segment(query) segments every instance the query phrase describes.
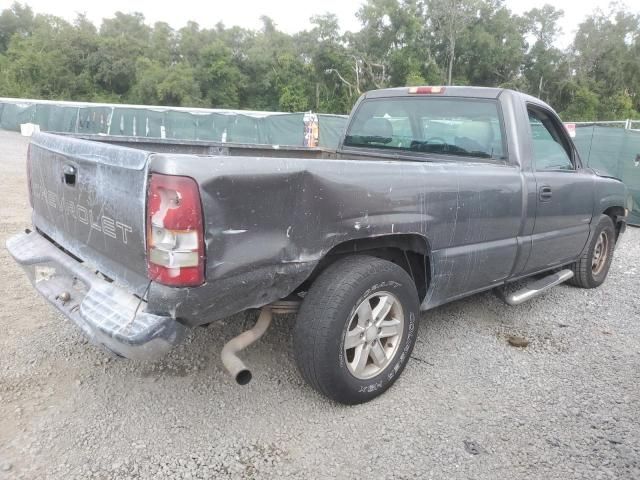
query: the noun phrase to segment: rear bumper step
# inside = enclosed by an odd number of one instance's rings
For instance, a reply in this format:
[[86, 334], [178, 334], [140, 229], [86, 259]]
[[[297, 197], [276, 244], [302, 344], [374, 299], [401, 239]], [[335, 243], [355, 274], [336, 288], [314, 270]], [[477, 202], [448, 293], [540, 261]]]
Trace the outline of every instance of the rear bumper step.
[[34, 286], [53, 306], [79, 326], [92, 342], [102, 345], [112, 352], [131, 359], [152, 360], [161, 357], [184, 338], [187, 328], [171, 317], [152, 314], [145, 311], [146, 303], [122, 288], [99, 277], [79, 262], [59, 249], [36, 231], [12, 236], [6, 243], [8, 251], [23, 268]]
[[549, 289], [566, 281], [572, 278], [574, 275], [573, 271], [566, 269], [546, 276], [536, 281], [529, 284], [523, 288], [514, 292], [504, 296], [504, 301], [511, 306], [519, 305], [541, 294]]

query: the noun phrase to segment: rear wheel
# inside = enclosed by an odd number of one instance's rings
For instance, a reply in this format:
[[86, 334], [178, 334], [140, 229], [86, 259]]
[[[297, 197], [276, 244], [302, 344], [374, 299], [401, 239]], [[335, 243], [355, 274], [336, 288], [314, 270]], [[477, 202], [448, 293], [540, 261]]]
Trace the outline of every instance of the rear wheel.
[[319, 392], [336, 401], [347, 404], [354, 404], [366, 402], [381, 394], [395, 382], [406, 365], [416, 340], [419, 305], [417, 290], [411, 278], [402, 268], [388, 261], [366, 256], [354, 256], [337, 261], [326, 269], [315, 281], [307, 293], [298, 314], [294, 335], [294, 346], [296, 362], [302, 375], [309, 384]]
[[601, 215], [595, 228], [593, 235], [579, 260], [571, 266], [575, 276], [570, 281], [570, 283], [581, 288], [595, 288], [601, 285], [605, 281], [612, 261], [616, 238], [615, 228], [613, 222], [609, 216], [605, 215]]

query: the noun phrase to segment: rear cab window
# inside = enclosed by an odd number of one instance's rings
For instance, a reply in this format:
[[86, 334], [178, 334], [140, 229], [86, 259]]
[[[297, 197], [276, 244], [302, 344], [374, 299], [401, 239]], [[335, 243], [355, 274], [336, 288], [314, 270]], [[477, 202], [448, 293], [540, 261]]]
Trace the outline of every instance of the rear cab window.
[[392, 97], [364, 100], [357, 110], [346, 134], [344, 146], [393, 151], [438, 154], [454, 157], [473, 157], [483, 159], [506, 160], [505, 136], [500, 112], [497, 100], [454, 97]]

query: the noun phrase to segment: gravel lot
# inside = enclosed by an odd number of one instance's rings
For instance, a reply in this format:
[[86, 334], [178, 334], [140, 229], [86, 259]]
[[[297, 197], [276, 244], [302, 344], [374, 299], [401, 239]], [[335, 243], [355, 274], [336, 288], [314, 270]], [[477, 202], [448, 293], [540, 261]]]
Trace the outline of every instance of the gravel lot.
[[[424, 314], [413, 359], [396, 385], [380, 398], [364, 406], [346, 407], [330, 403], [305, 386], [292, 361], [290, 334], [293, 318], [281, 318], [245, 356], [255, 375], [248, 387], [239, 387], [224, 373], [218, 356], [222, 345], [252, 321], [253, 315], [238, 315], [204, 329], [200, 329], [161, 362], [151, 364], [114, 359], [84, 340], [78, 330], [39, 298], [3, 246], [0, 250], [0, 276], [3, 287], [0, 308], [0, 478], [200, 478], [341, 477], [465, 479], [530, 478], [640, 479], [640, 229], [630, 228], [618, 247], [608, 281], [601, 288], [590, 291], [564, 286], [519, 307], [508, 307], [489, 291]], [[29, 224], [29, 213], [24, 170], [27, 141], [14, 133], [0, 132], [0, 163], [5, 201], [0, 205], [0, 242]], [[520, 335], [531, 342], [527, 348], [514, 348], [506, 342], [508, 335]]]

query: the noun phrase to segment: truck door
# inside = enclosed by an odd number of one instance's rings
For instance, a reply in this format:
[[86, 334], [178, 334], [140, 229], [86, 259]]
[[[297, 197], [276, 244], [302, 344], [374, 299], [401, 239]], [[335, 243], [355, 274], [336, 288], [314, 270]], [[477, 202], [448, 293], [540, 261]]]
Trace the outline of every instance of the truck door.
[[527, 109], [532, 137], [532, 162], [536, 183], [536, 215], [532, 241], [532, 249], [525, 271], [532, 272], [569, 262], [579, 255], [587, 241], [593, 209], [593, 175], [582, 168], [580, 161], [563, 125], [554, 113], [538, 106], [529, 105]]

